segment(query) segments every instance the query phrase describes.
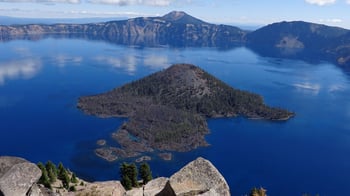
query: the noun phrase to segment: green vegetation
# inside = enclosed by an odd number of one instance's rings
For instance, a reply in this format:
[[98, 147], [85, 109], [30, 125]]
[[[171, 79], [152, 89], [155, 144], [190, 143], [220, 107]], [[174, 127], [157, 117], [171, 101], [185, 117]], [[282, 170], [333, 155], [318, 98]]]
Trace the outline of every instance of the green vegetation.
[[204, 71], [192, 65], [178, 65], [178, 67], [172, 66], [167, 70], [155, 73], [149, 76], [126, 85], [116, 90], [121, 93], [130, 94], [133, 96], [150, 98], [157, 104], [172, 106], [176, 108], [198, 113], [210, 117], [221, 115], [225, 116], [233, 114], [238, 115], [243, 115], [249, 117], [257, 117], [269, 119], [283, 119], [291, 116], [293, 113], [277, 108], [272, 108], [265, 105], [261, 96], [245, 91], [238, 90], [231, 87]]
[[71, 177], [71, 182], [74, 183], [78, 183], [78, 181], [74, 172]]
[[51, 189], [52, 188], [51, 186], [50, 179], [48, 175], [48, 173], [45, 166], [44, 167], [43, 163], [39, 162], [37, 165], [41, 170], [42, 171], [42, 175], [39, 180], [38, 183], [43, 185], [47, 188]]
[[62, 181], [62, 184], [65, 189], [69, 190], [70, 176], [69, 178], [68, 172], [64, 167], [62, 163], [59, 163], [58, 168], [58, 179]]
[[141, 164], [139, 168], [139, 173], [141, 180], [142, 178], [143, 184], [145, 184], [150, 181], [152, 180], [152, 173], [149, 165], [145, 162]]
[[50, 189], [54, 188], [52, 186], [57, 180], [57, 179], [61, 181], [64, 189], [69, 190], [76, 189], [71, 186], [70, 187], [70, 183], [78, 183], [78, 181], [75, 174], [71, 172], [64, 167], [62, 163], [60, 163], [56, 168], [56, 165], [50, 161], [46, 161], [48, 162], [44, 166], [44, 164], [40, 162], [36, 165], [42, 170], [42, 175], [38, 183], [43, 185], [48, 188]]
[[[140, 110], [124, 125], [123, 129], [127, 130], [130, 134], [148, 141], [151, 147], [163, 150], [168, 150], [187, 151], [197, 146], [195, 145], [205, 145], [204, 138], [205, 134], [209, 133], [206, 122], [206, 120], [203, 116], [186, 111], [160, 105], [152, 105], [145, 109]], [[199, 140], [203, 142], [193, 143]]]
[[47, 161], [46, 165], [45, 166], [46, 170], [48, 174], [49, 179], [50, 177], [50, 182], [51, 184], [55, 182], [56, 182], [58, 173], [57, 169], [55, 163], [54, 165], [51, 161]]
[[[286, 120], [293, 116], [294, 113], [278, 108], [269, 107], [264, 103], [263, 98], [259, 95], [245, 91], [235, 89], [224, 83], [203, 70], [193, 65], [185, 64], [176, 64], [163, 71], [157, 72], [139, 80], [132, 82], [108, 92], [98, 95], [83, 97], [79, 98], [78, 107], [87, 113], [105, 117], [112, 116], [129, 117], [129, 121], [123, 124], [119, 130], [125, 130], [131, 135], [136, 137], [138, 144], [143, 145], [143, 149], [151, 149], [178, 151], [188, 151], [196, 148], [200, 146], [207, 146], [204, 136], [209, 133], [205, 117], [230, 117], [240, 115], [252, 118], [259, 118], [273, 120]], [[142, 152], [139, 147], [136, 151], [134, 145], [127, 145], [123, 143], [123, 150], [129, 152]], [[117, 138], [118, 142], [126, 141], [130, 143], [126, 138]]]
[[[125, 163], [125, 162], [120, 165], [120, 171], [121, 183], [124, 187], [127, 191], [128, 190], [132, 189], [132, 187], [139, 187], [138, 178], [137, 179], [138, 173], [138, 171], [136, 166], [135, 163]], [[152, 173], [150, 167], [147, 163], [142, 163], [139, 167], [139, 175], [143, 182], [143, 184], [145, 184], [151, 180], [152, 180]]]
[[258, 188], [254, 187], [251, 191], [249, 195], [250, 196], [267, 196], [266, 193], [267, 192], [264, 188], [260, 187], [262, 188]]
[[136, 165], [134, 163], [130, 164], [123, 162], [120, 167], [121, 183], [125, 188], [126, 190], [130, 190], [133, 187], [138, 187], [139, 185], [137, 179], [138, 172], [137, 169]]

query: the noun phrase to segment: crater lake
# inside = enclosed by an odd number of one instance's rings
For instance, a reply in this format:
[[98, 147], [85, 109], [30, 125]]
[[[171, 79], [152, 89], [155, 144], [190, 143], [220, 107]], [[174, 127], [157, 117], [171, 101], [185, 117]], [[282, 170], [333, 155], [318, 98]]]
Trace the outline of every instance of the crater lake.
[[115, 142], [110, 136], [127, 118], [102, 118], [86, 115], [76, 107], [79, 96], [98, 94], [138, 79], [177, 63], [190, 63], [198, 66], [235, 88], [246, 90], [262, 95], [268, 105], [285, 108], [296, 113], [295, 117], [287, 121], [272, 121], [247, 119], [243, 117], [230, 118], [208, 119], [208, 124], [211, 132], [206, 138], [210, 146], [183, 153], [173, 153], [172, 161], [165, 161], [154, 155], [149, 163], [154, 177], [161, 176], [168, 177], [189, 162], [200, 156], [210, 160], [224, 176], [230, 186], [232, 195], [245, 195], [254, 187], [264, 187], [269, 195], [301, 195], [305, 193], [316, 195], [349, 195], [350, 157], [350, 96], [349, 73], [340, 67], [328, 62], [310, 63], [295, 59], [274, 58], [260, 56], [246, 47], [237, 47], [228, 49], [210, 48], [177, 48], [164, 46], [154, 47], [146, 47], [119, 45], [106, 42], [77, 39], [60, 39], [48, 38], [34, 41], [18, 40], [0, 43], [0, 139], [0, 155], [19, 156], [36, 163], [50, 160], [57, 164], [61, 162], [78, 176], [87, 180], [119, 180], [119, 163], [133, 159], [125, 159], [114, 162], [108, 162], [94, 155], [97, 140], [107, 138], [109, 143]]

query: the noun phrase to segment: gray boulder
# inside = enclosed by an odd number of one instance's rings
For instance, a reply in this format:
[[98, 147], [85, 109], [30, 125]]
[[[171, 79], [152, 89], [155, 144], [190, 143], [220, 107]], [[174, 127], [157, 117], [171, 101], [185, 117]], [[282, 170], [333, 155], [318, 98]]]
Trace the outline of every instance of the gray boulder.
[[157, 194], [162, 191], [162, 190], [165, 186], [169, 179], [164, 177], [160, 177], [155, 179], [154, 179], [147, 183], [144, 187], [144, 189], [143, 196], [153, 196]]
[[41, 190], [39, 186], [36, 184], [34, 184], [31, 188], [27, 194], [27, 196], [44, 196], [44, 195]]
[[41, 176], [41, 170], [34, 164], [29, 162], [24, 159], [16, 157], [0, 156], [0, 195], [9, 196], [25, 196], [29, 191], [33, 185], [38, 181]]
[[229, 186], [224, 178], [211, 162], [200, 157], [195, 160], [191, 162], [184, 167], [173, 175], [170, 178], [164, 189], [157, 195], [161, 196], [166, 195], [168, 196], [173, 195], [187, 195], [216, 196], [229, 196], [230, 194]]
[[29, 162], [25, 160], [25, 159], [17, 157], [4, 156], [0, 156], [0, 178], [14, 165], [25, 162]]

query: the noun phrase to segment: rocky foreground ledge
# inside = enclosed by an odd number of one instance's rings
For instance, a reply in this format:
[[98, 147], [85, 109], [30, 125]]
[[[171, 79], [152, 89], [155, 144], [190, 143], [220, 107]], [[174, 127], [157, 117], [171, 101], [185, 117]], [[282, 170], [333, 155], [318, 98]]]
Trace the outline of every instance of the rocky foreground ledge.
[[41, 176], [41, 170], [33, 163], [31, 163], [24, 159], [16, 157], [0, 156], [0, 196], [89, 196], [87, 195], [110, 196], [167, 196], [190, 195], [230, 196], [230, 191], [229, 186], [224, 178], [211, 162], [205, 159], [200, 157], [185, 166], [169, 178], [165, 177], [159, 177], [149, 182], [142, 187], [133, 189], [129, 191], [125, 191], [125, 190], [119, 181], [92, 182], [92, 183], [84, 182], [84, 186], [79, 186], [75, 192], [53, 192], [37, 184], [38, 181]]

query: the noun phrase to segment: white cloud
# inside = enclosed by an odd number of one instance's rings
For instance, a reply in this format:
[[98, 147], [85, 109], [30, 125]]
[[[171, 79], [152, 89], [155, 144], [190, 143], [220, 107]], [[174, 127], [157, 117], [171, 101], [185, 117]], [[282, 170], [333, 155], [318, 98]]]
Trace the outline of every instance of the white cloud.
[[176, 1], [174, 0], [90, 0], [88, 1], [92, 3], [103, 4], [113, 4], [121, 6], [132, 5], [141, 5], [158, 6], [168, 6], [172, 3]]
[[[308, 3], [317, 5], [322, 6], [329, 4], [332, 4], [336, 2], [336, 0], [304, 0]], [[349, 1], [350, 1], [350, 0], [347, 0]]]
[[[84, 15], [89, 16], [97, 16], [99, 17], [104, 16], [109, 17], [113, 16], [126, 17], [130, 17], [149, 16], [155, 16], [151, 14], [149, 14], [138, 12], [128, 12], [110, 11], [103, 11], [85, 10], [71, 10], [69, 11], [65, 11], [61, 13], [68, 14], [74, 16]], [[56, 12], [59, 14], [62, 14], [60, 13]]]
[[319, 20], [321, 23], [325, 23], [323, 22], [328, 23], [341, 23], [344, 21], [341, 19], [336, 18], [332, 19], [321, 19]]
[[350, 0], [347, 0], [346, 3], [349, 4], [350, 4]]
[[76, 4], [81, 3], [81, 0], [0, 0], [0, 2], [8, 2], [19, 3], [17, 2], [24, 3], [67, 3]]

